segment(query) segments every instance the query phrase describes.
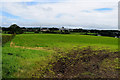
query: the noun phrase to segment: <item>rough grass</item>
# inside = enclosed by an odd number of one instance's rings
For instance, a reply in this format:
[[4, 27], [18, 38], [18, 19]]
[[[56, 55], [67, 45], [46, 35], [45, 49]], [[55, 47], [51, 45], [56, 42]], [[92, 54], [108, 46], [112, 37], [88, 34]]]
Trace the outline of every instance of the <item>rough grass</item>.
[[8, 35], [3, 34], [5, 35], [2, 35], [2, 46], [5, 45], [5, 44], [13, 39], [15, 35], [11, 35], [7, 34]]
[[[107, 37], [95, 36], [81, 35], [69, 34], [23, 34], [19, 35], [16, 35], [14, 39], [11, 40], [15, 43], [15, 46], [28, 47], [32, 48], [39, 47], [45, 47], [45, 48], [54, 50], [57, 53], [55, 54], [52, 53], [54, 52], [42, 50], [34, 50], [23, 48], [25, 49], [20, 48], [10, 47], [10, 42], [8, 41], [4, 46], [2, 51], [3, 65], [3, 78], [28, 78], [33, 77], [37, 78], [42, 77], [59, 77], [57, 76], [64, 77], [70, 77], [70, 74], [74, 74], [69, 72], [68, 71], [69, 75], [65, 75], [65, 73], [60, 74], [56, 72], [57, 70], [57, 66], [59, 61], [62, 62], [62, 59], [66, 59], [66, 55], [71, 61], [73, 58], [74, 57], [69, 55], [74, 55], [74, 51], [78, 51], [79, 52], [82, 51], [86, 53], [90, 52], [88, 51], [83, 51], [83, 48], [90, 45], [91, 47], [92, 45], [92, 51], [97, 51], [99, 52], [95, 52], [98, 53], [102, 54], [99, 51], [105, 49], [105, 50], [109, 48], [110, 50], [117, 51], [116, 49], [118, 49], [118, 39], [116, 38]], [[109, 65], [107, 67], [111, 66], [113, 70], [116, 66], [112, 66], [114, 65], [118, 62], [116, 56], [115, 55], [111, 55], [114, 56], [115, 56], [115, 59], [109, 57], [104, 59], [101, 63], [102, 68], [104, 69], [104, 64], [105, 64]], [[83, 71], [80, 75], [89, 74], [93, 74], [94, 70], [93, 72], [88, 71], [88, 72]], [[81, 53], [80, 55], [77, 53], [78, 56], [75, 56], [76, 58], [80, 58], [79, 56], [83, 56]], [[85, 65], [81, 64], [83, 66], [89, 66], [90, 68], [90, 65], [86, 65], [87, 64], [85, 62], [81, 62], [85, 64]], [[107, 52], [108, 55], [109, 51], [105, 51], [102, 52], [106, 53]], [[67, 69], [69, 70], [69, 69], [73, 69], [75, 68], [71, 67]], [[81, 46], [78, 50], [78, 45]], [[115, 52], [111, 52], [110, 51], [110, 55], [113, 53]], [[79, 65], [78, 62], [75, 66]], [[69, 65], [69, 61], [64, 63], [68, 63]], [[58, 55], [56, 56], [52, 57], [54, 56], [52, 55]], [[73, 64], [75, 62], [70, 62]], [[115, 74], [113, 77], [114, 77], [117, 75]], [[71, 76], [74, 77], [75, 77], [75, 75]], [[60, 67], [64, 67], [64, 64], [63, 66]], [[65, 72], [67, 71], [62, 70]], [[90, 59], [93, 60], [93, 58]], [[100, 61], [99, 58], [98, 61]], [[89, 60], [88, 64], [90, 62]], [[58, 64], [61, 65], [61, 64], [62, 63]], [[65, 60], [68, 61], [70, 60]], [[80, 60], [78, 61], [79, 62], [80, 62]], [[112, 60], [111, 62], [109, 61]], [[80, 73], [75, 73], [78, 74]], [[94, 54], [93, 52], [92, 54]], [[77, 61], [75, 61], [76, 63]], [[108, 68], [107, 70], [109, 70]], [[69, 53], [71, 54], [68, 54]], [[115, 61], [117, 62], [114, 62]], [[113, 64], [110, 64], [111, 63]], [[61, 68], [60, 69], [61, 71]], [[51, 74], [53, 75], [50, 75]]]
[[42, 70], [37, 72], [39, 73], [43, 73], [40, 75], [41, 74], [36, 74], [32, 76], [35, 77], [39, 77], [37, 76], [44, 78], [118, 78], [118, 71], [117, 73], [118, 65], [118, 52], [113, 52], [109, 50], [104, 49], [98, 50], [93, 50], [92, 47], [81, 48], [79, 47], [77, 48], [73, 48], [73, 49], [66, 52], [63, 52], [59, 51], [56, 53], [55, 53], [54, 57], [53, 57], [51, 62], [49, 62], [49, 64], [45, 67], [40, 69]]
[[55, 47], [66, 48], [64, 49], [68, 48], [68, 49], [74, 46], [80, 45], [83, 46], [87, 46], [91, 45], [100, 47], [109, 47], [113, 49], [118, 49], [118, 39], [116, 38], [110, 37], [94, 36], [84, 35], [80, 35], [64, 34], [21, 34], [23, 35], [18, 35], [14, 38], [13, 42], [18, 46], [33, 47], [46, 47], [53, 48]]
[[[34, 70], [35, 72], [35, 68], [39, 68], [39, 67], [40, 62], [40, 60], [43, 65], [42, 61], [44, 61], [47, 57], [47, 56], [51, 54], [51, 52], [48, 52], [40, 50], [33, 50], [25, 49], [15, 48], [7, 47], [3, 47], [2, 50], [2, 66], [3, 74], [3, 78], [18, 78], [16, 77], [23, 78], [29, 78], [33, 72]], [[39, 63], [37, 63], [38, 61]]]

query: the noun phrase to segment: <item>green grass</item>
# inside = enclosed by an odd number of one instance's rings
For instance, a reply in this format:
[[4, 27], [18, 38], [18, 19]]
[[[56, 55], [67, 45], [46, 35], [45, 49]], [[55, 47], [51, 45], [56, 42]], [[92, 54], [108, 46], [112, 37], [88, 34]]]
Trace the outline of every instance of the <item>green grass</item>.
[[[80, 46], [91, 46], [104, 47], [108, 47], [112, 50], [118, 49], [118, 40], [119, 39], [110, 37], [94, 36], [87, 35], [69, 34], [19, 34], [21, 35], [16, 35], [12, 40], [15, 44], [16, 46], [33, 47], [47, 47], [52, 49], [53, 48], [61, 48], [66, 50], [67, 49], [71, 49], [69, 48], [75, 47], [79, 45]], [[2, 49], [3, 69], [3, 77], [8, 78], [13, 78], [18, 77], [22, 78], [31, 77], [31, 74], [36, 71], [35, 70], [39, 69], [40, 65], [43, 65], [48, 63], [44, 61], [48, 61], [48, 56], [52, 55], [53, 52], [50, 51], [50, 52], [42, 50], [34, 50], [26, 49], [16, 48], [10, 47], [10, 42], [7, 42]], [[8, 55], [11, 54], [13, 55]]]
[[2, 33], [1, 35], [12, 35], [10, 34], [6, 34]]
[[40, 64], [41, 62], [48, 58], [46, 57], [52, 53], [50, 52], [48, 52], [40, 50], [34, 50], [24, 49], [16, 48], [12, 48], [8, 46], [9, 44], [10, 43], [6, 44], [6, 46], [2, 48], [2, 53], [3, 65], [2, 63], [3, 70], [2, 68], [3, 72], [3, 78], [10, 78], [19, 77], [23, 78], [30, 77], [35, 68], [39, 68], [38, 62]]
[[34, 32], [23, 32], [26, 34], [34, 34]]
[[16, 36], [13, 40], [17, 46], [33, 47], [56, 47], [69, 48], [77, 45], [86, 46], [91, 45], [92, 47], [92, 45], [105, 47], [109, 47], [113, 49], [113, 48], [116, 49], [118, 48], [118, 40], [117, 38], [109, 37], [95, 36], [83, 35], [67, 34], [63, 35], [65, 34], [29, 34], [25, 35], [27, 34], [24, 34], [20, 35], [16, 35]]

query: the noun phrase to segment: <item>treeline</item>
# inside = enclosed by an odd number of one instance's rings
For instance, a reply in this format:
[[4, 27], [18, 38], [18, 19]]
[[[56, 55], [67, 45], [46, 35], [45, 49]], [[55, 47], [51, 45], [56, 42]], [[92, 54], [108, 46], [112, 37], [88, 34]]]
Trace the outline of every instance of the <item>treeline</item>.
[[5, 33], [10, 34], [20, 34], [29, 32], [38, 33], [48, 33], [61, 34], [65, 34], [78, 33], [86, 35], [90, 35], [101, 36], [106, 36], [115, 37], [119, 37], [120, 35], [120, 31], [118, 30], [92, 30], [80, 29], [82, 28], [78, 29], [67, 29], [63, 27], [61, 28], [57, 28], [51, 27], [53, 28], [48, 28], [34, 27], [33, 28], [19, 27], [18, 25], [14, 24], [9, 27], [7, 29], [6, 27], [2, 27], [2, 31]]
[[92, 30], [78, 29], [72, 29], [74, 30], [70, 32], [82, 32], [86, 34], [86, 35], [90, 35], [89, 33], [94, 33], [96, 34], [91, 34], [94, 35], [105, 36], [116, 37], [114, 36], [119, 37], [120, 35], [120, 31], [118, 30]]

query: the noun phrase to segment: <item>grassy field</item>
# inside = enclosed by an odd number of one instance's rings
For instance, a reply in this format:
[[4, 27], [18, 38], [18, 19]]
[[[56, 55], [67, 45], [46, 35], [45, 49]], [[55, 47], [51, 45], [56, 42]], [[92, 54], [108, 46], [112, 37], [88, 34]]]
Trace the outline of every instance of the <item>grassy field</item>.
[[42, 50], [37, 50], [23, 49], [19, 48], [9, 47], [9, 43], [7, 43], [6, 46], [3, 47], [2, 50], [3, 55], [2, 53], [3, 66], [2, 64], [3, 70], [3, 77], [6, 78], [10, 78], [19, 77], [23, 78], [30, 77], [33, 72], [36, 71], [33, 69], [39, 68], [39, 65], [37, 64], [42, 64], [44, 63], [40, 61], [44, 61], [47, 57], [47, 56], [51, 54], [51, 52], [47, 52]]
[[[16, 78], [20, 77], [22, 78], [31, 77], [32, 73], [35, 73], [38, 69], [39, 71], [40, 65], [46, 65], [48, 62], [49, 57], [53, 55], [55, 49], [58, 48], [62, 49], [63, 50], [68, 50], [74, 47], [81, 46], [94, 46], [95, 50], [97, 47], [108, 48], [111, 50], [117, 50], [118, 48], [118, 40], [119, 39], [110, 37], [94, 36], [86, 35], [68, 34], [19, 34], [21, 35], [16, 35], [13, 40], [8, 42], [3, 46], [2, 50], [3, 68], [3, 77], [6, 78], [12, 78], [16, 77]], [[10, 46], [11, 42], [15, 43], [14, 44], [14, 46]], [[40, 47], [41, 48], [39, 49], [36, 50], [37, 47]], [[42, 48], [41, 47], [42, 47], [46, 49], [41, 49]], [[49, 49], [51, 50], [48, 50]]]
[[47, 47], [51, 48], [55, 47], [68, 48], [78, 45], [83, 46], [88, 45], [86, 46], [91, 45], [92, 47], [92, 45], [105, 47], [109, 47], [113, 49], [117, 49], [118, 47], [118, 40], [117, 38], [109, 37], [96, 36], [82, 35], [67, 34], [63, 35], [65, 34], [29, 34], [25, 35], [27, 34], [24, 34], [20, 35], [15, 35], [17, 36], [13, 39], [13, 43], [14, 41], [15, 45], [19, 46], [32, 47]]

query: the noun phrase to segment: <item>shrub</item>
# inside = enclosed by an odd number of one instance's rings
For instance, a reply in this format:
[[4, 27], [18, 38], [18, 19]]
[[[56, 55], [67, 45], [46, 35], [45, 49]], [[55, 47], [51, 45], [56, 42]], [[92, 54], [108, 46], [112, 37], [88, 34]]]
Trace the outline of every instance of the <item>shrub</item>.
[[15, 24], [11, 25], [9, 28], [9, 32], [7, 33], [12, 34], [22, 34], [23, 32], [19, 26]]
[[35, 31], [34, 33], [39, 33], [39, 31]]

